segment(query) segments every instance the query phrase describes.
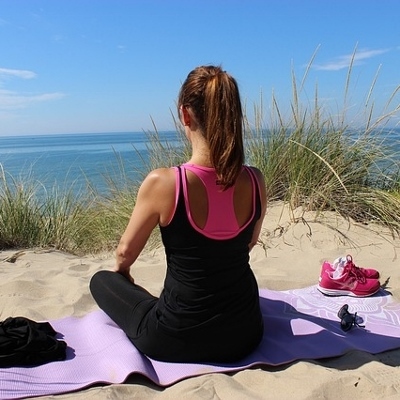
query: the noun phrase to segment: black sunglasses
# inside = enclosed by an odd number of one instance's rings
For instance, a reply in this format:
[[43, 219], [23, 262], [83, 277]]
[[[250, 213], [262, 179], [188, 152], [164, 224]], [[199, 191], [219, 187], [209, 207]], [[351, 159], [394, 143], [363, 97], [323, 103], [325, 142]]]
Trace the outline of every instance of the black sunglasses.
[[365, 327], [364, 325], [360, 325], [357, 321], [357, 311], [353, 314], [351, 314], [348, 310], [349, 307], [348, 304], [344, 304], [340, 309], [337, 314], [340, 319], [341, 329], [346, 332], [350, 330], [353, 326], [355, 326], [363, 328]]

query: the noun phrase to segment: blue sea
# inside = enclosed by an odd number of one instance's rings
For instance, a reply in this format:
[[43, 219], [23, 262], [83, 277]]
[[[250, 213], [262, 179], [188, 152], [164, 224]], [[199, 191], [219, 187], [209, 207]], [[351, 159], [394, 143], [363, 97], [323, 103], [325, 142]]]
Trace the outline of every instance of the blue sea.
[[[0, 164], [8, 176], [19, 182], [40, 182], [48, 191], [56, 186], [60, 190], [73, 190], [77, 192], [85, 190], [89, 181], [101, 194], [107, 192], [108, 188], [107, 179], [112, 178], [115, 182], [122, 181], [121, 174], [121, 165], [123, 165], [124, 173], [131, 180], [136, 182], [142, 180], [146, 160], [148, 160], [149, 134], [142, 132], [120, 133], [65, 134], [0, 137]], [[177, 132], [158, 132], [159, 140], [172, 146], [180, 143]]]
[[[75, 192], [85, 191], [88, 182], [101, 193], [107, 193], [109, 189], [107, 178], [112, 178], [114, 182], [126, 183], [125, 177], [121, 177], [120, 165], [123, 165], [125, 176], [134, 182], [141, 181], [146, 168], [145, 164], [149, 154], [149, 134], [142, 132], [119, 133], [63, 134], [26, 136], [0, 136], [0, 165], [8, 176], [19, 182], [38, 182], [47, 190], [57, 187], [61, 191], [67, 191], [73, 188]], [[391, 152], [396, 151], [395, 156], [400, 161], [400, 128], [375, 133], [385, 139], [385, 144], [391, 148]], [[158, 136], [159, 140], [171, 146], [182, 144], [177, 132], [159, 132]]]

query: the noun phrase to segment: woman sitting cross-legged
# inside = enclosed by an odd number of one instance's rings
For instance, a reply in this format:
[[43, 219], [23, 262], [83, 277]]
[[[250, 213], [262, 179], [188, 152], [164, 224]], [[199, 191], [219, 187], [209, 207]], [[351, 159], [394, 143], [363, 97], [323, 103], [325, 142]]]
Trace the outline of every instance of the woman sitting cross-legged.
[[[255, 349], [263, 336], [263, 322], [260, 310], [258, 286], [249, 264], [249, 253], [257, 241], [266, 209], [266, 194], [263, 176], [258, 169], [244, 165], [243, 120], [239, 90], [235, 79], [217, 66], [200, 66], [190, 72], [179, 93], [178, 104], [179, 117], [192, 148], [191, 158], [181, 166], [152, 170], [142, 183], [132, 215], [116, 251], [116, 263], [114, 271], [99, 271], [92, 278], [90, 284], [91, 293], [99, 306], [119, 325], [137, 348], [150, 357], [158, 360], [176, 362], [232, 362], [243, 358]], [[155, 297], [142, 287], [136, 284], [131, 274], [131, 267], [143, 249], [152, 231], [158, 225], [160, 229], [166, 256], [167, 270], [163, 289], [159, 297]]]

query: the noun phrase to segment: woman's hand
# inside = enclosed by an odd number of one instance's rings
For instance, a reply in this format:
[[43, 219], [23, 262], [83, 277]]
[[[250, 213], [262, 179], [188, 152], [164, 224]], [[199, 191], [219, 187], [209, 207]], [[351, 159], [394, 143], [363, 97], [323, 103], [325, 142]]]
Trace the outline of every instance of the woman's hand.
[[135, 284], [134, 280], [135, 279], [131, 276], [129, 268], [128, 270], [122, 270], [115, 267], [114, 270], [115, 273], [118, 273], [125, 277], [125, 278], [133, 284]]

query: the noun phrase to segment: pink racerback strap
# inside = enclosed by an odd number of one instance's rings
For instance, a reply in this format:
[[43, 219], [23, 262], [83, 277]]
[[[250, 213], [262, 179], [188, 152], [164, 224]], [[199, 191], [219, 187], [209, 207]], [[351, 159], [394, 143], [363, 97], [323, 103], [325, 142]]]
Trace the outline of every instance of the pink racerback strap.
[[[244, 167], [248, 172], [252, 180], [253, 192], [253, 212], [247, 223], [243, 226], [239, 227], [235, 214], [233, 197], [234, 193], [234, 186], [224, 191], [216, 182], [217, 178], [216, 174], [213, 168], [206, 167], [190, 164], [182, 164], [182, 172], [183, 191], [188, 218], [193, 228], [207, 237], [220, 240], [227, 239], [234, 237], [250, 223], [254, 215], [255, 209], [255, 177], [248, 167]], [[206, 223], [203, 229], [199, 228], [195, 223], [192, 217], [188, 197], [188, 193], [187, 180], [185, 170], [193, 172], [202, 182], [206, 190], [208, 199], [208, 214]]]

